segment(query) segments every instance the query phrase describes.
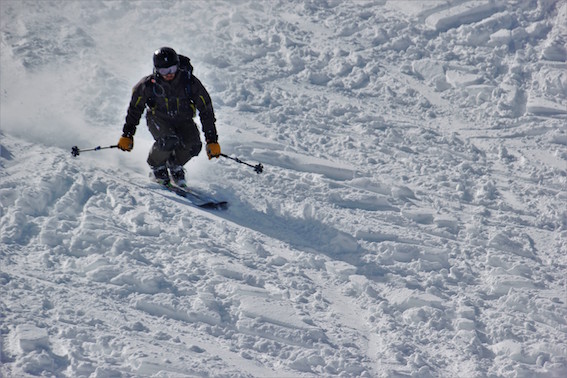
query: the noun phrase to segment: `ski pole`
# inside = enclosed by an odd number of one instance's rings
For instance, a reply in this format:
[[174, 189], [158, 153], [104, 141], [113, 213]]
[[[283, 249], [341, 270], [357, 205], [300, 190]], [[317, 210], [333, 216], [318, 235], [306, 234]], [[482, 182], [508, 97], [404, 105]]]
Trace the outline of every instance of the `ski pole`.
[[81, 152], [96, 151], [106, 149], [116, 148], [119, 146], [117, 145], [113, 145], [104, 147], [98, 146], [93, 148], [85, 149], [80, 149], [76, 146], [73, 146], [71, 152], [72, 156], [77, 157]]
[[253, 168], [256, 173], [259, 174], [263, 172], [263, 165], [260, 163], [254, 166], [235, 157], [232, 157], [222, 153], [221, 152], [220, 156], [233, 160], [241, 164], [243, 164]]

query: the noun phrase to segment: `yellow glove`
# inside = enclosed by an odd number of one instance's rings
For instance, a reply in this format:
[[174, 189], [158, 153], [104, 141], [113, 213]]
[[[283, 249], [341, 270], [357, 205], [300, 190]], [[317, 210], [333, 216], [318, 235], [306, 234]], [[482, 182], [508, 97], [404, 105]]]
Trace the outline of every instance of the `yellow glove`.
[[132, 150], [134, 145], [133, 137], [122, 136], [119, 141], [118, 144], [118, 148], [124, 151], [128, 151], [128, 152]]
[[213, 157], [217, 158], [219, 157], [221, 153], [221, 149], [220, 145], [216, 142], [208, 142], [206, 148], [207, 155], [210, 161]]

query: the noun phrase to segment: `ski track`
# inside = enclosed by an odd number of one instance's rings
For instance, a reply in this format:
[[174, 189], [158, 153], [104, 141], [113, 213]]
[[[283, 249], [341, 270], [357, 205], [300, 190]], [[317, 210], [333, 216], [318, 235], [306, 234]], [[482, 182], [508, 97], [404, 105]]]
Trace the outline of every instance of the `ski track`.
[[[552, 1], [473, 1], [179, 2], [8, 2], [1, 6], [2, 113], [0, 141], [0, 376], [128, 377], [133, 376], [313, 377], [317, 376], [404, 377], [564, 377], [567, 373], [567, 241], [567, 162], [566, 3]], [[166, 43], [189, 55], [215, 102], [222, 151], [265, 165], [261, 176], [234, 162], [197, 159], [187, 166], [191, 184], [230, 202], [227, 211], [202, 210], [147, 182], [143, 165], [150, 138], [142, 121], [132, 154], [97, 152], [72, 159], [67, 146], [118, 137], [131, 86], [150, 69], [147, 52]], [[24, 85], [34, 89], [22, 96], [11, 72], [23, 71]], [[66, 115], [51, 111], [63, 102], [70, 109]]]

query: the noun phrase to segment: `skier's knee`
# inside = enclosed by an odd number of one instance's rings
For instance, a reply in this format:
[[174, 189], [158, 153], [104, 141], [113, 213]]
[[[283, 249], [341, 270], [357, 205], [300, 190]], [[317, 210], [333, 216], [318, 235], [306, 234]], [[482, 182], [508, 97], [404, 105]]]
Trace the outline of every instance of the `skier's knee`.
[[191, 157], [198, 156], [202, 149], [202, 145], [203, 144], [199, 143], [191, 146]]

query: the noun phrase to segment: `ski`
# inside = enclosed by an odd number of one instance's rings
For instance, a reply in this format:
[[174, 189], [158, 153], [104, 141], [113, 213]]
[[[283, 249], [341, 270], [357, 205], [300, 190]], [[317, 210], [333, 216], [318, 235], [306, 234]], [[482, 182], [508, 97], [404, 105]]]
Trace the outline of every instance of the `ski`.
[[161, 185], [161, 186], [171, 192], [186, 199], [192, 204], [200, 208], [215, 209], [223, 210], [229, 207], [227, 201], [218, 200], [207, 194], [190, 188], [186, 186], [177, 186], [169, 183]]

